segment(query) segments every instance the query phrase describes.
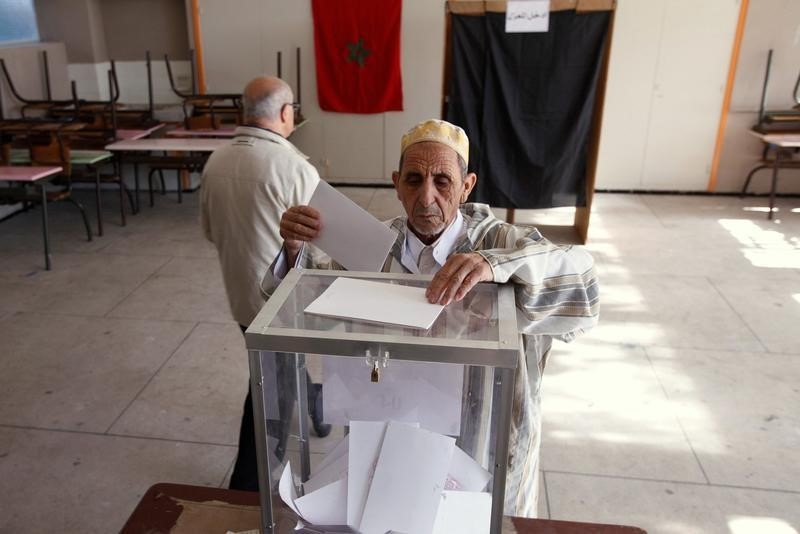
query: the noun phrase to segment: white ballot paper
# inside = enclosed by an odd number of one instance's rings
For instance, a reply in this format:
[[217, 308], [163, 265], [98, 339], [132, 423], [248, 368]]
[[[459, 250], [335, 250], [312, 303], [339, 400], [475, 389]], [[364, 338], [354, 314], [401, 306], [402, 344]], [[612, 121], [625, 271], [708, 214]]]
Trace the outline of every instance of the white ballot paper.
[[348, 491], [347, 502], [347, 524], [357, 530], [360, 524], [368, 492], [373, 476], [380, 450], [382, 445], [387, 424], [382, 421], [373, 422], [354, 421], [350, 422], [350, 433], [352, 444], [349, 449]]
[[396, 232], [378, 220], [351, 200], [324, 181], [320, 180], [308, 204], [320, 212], [322, 225], [320, 234], [311, 242], [326, 253], [334, 260], [348, 270], [355, 271], [380, 271], [389, 252], [397, 237]]
[[[371, 485], [387, 426], [387, 421], [350, 421], [350, 440], [348, 470], [347, 523], [355, 529], [359, 528], [369, 489]], [[418, 424], [411, 423], [410, 427], [419, 428]]]
[[396, 360], [390, 359], [386, 368], [381, 371], [381, 380], [376, 383], [370, 381], [370, 367], [366, 365], [363, 358], [339, 357], [322, 358], [322, 368], [324, 389], [323, 402], [324, 422], [336, 425], [347, 425], [351, 420], [374, 421], [393, 420], [410, 423], [417, 423], [424, 428], [447, 435], [456, 436], [460, 434], [464, 365], [458, 365]]
[[378, 282], [343, 277], [339, 277], [315, 300], [304, 309], [306, 313], [340, 318], [344, 318], [424, 329], [429, 329], [444, 308], [443, 306], [429, 303], [425, 296], [425, 288]]
[[445, 481], [455, 445], [455, 439], [422, 429], [418, 429], [396, 422], [390, 422], [386, 431], [359, 529], [364, 534], [383, 534], [390, 530], [405, 533], [428, 533], [432, 531]]
[[315, 525], [345, 525], [346, 521], [347, 499], [347, 484], [346, 477], [298, 498], [292, 475], [291, 465], [288, 461], [279, 480], [279, 494], [284, 502], [305, 522]]
[[487, 493], [456, 491], [443, 491], [432, 534], [487, 534], [490, 529], [492, 495]]
[[488, 534], [491, 513], [491, 494], [481, 492], [491, 477], [479, 464], [456, 446], [454, 439], [421, 429], [416, 423], [349, 421], [350, 432], [326, 456], [312, 472], [311, 478], [304, 485], [305, 495], [298, 497], [289, 463], [283, 470], [279, 484], [280, 496], [299, 518], [296, 533], [339, 533], [384, 534], [388, 532], [408, 534]]
[[460, 492], [480, 492], [484, 490], [491, 478], [491, 474], [487, 471], [470, 456], [458, 447], [455, 447], [445, 485], [445, 490], [457, 490]]

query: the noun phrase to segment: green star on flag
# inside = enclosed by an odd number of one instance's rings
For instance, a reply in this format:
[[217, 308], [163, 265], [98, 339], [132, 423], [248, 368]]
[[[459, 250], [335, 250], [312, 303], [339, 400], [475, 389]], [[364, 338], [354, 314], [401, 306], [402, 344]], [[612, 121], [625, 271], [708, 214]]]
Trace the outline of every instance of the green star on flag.
[[364, 45], [364, 39], [360, 37], [356, 43], [347, 43], [347, 47], [349, 51], [347, 59], [348, 62], [356, 62], [359, 66], [363, 68], [367, 56], [371, 55], [372, 51], [367, 49]]

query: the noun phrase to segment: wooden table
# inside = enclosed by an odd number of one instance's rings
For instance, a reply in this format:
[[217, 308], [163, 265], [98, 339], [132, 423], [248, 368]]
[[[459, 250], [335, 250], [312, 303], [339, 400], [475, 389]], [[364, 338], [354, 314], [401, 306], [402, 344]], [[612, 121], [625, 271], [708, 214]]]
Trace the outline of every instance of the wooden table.
[[[754, 174], [759, 170], [772, 167], [772, 179], [770, 193], [770, 204], [767, 218], [770, 220], [773, 218], [774, 200], [777, 185], [778, 171], [781, 167], [786, 168], [800, 168], [800, 161], [791, 159], [791, 153], [800, 147], [800, 133], [761, 133], [750, 129], [751, 134], [757, 137], [766, 145], [762, 163], [753, 168], [748, 175], [742, 190], [741, 194], [744, 195]], [[775, 156], [771, 163], [766, 158], [769, 148], [775, 148]]]
[[[63, 170], [61, 166], [37, 167], [13, 166], [0, 166], [0, 181], [9, 182], [33, 183], [43, 179], [52, 177], [58, 174]], [[44, 184], [40, 184], [42, 199], [42, 229], [46, 270], [51, 270], [51, 260], [49, 250], [49, 235], [47, 213], [47, 198]]]
[[[177, 484], [160, 483], [150, 487], [129, 517], [120, 534], [185, 534], [223, 533], [227, 530], [238, 532], [259, 529], [260, 520], [259, 493]], [[505, 517], [502, 534], [646, 534], [642, 529], [626, 526], [511, 517]], [[287, 509], [285, 515], [277, 514], [278, 534], [291, 532], [296, 523], [296, 518]]]
[[[119, 153], [120, 162], [126, 161], [134, 164], [135, 194], [137, 212], [139, 208], [139, 187], [138, 164], [143, 163], [155, 166], [166, 164], [183, 165], [187, 167], [202, 168], [210, 153], [218, 148], [230, 144], [230, 139], [208, 138], [143, 138], [118, 141], [108, 145], [104, 148], [109, 151]], [[182, 187], [179, 183], [178, 190], [179, 203], [182, 201]], [[189, 153], [180, 155], [166, 155], [167, 151], [172, 152]], [[152, 187], [150, 187], [150, 197], [151, 205], [153, 204]], [[163, 152], [165, 155], [157, 155], [153, 152]]]

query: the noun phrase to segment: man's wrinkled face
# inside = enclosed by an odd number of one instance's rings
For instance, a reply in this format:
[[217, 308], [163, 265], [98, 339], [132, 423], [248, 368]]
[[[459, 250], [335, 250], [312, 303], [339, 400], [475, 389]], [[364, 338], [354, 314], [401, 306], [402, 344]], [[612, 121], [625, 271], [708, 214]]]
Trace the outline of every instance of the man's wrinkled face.
[[402, 167], [399, 172], [393, 173], [393, 180], [398, 197], [406, 211], [410, 228], [424, 243], [430, 244], [443, 232], [456, 216], [459, 204], [465, 202], [475, 182], [476, 176], [471, 172], [463, 178], [456, 152], [448, 146], [434, 142], [419, 142], [408, 147], [402, 156]]

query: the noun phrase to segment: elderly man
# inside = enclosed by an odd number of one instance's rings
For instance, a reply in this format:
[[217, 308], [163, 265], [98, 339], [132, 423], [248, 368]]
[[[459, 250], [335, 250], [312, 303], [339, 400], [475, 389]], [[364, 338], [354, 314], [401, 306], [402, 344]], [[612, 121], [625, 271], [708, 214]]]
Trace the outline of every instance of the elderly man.
[[[557, 246], [546, 240], [534, 227], [509, 225], [495, 218], [487, 205], [464, 204], [477, 179], [476, 174], [467, 172], [468, 140], [462, 129], [444, 121], [428, 119], [414, 127], [402, 137], [399, 172], [393, 172], [394, 187], [407, 215], [388, 222], [399, 234], [384, 266], [384, 271], [435, 274], [426, 292], [429, 301], [446, 305], [463, 298], [478, 282], [514, 283], [519, 325], [523, 348], [515, 380], [505, 508], [505, 514], [536, 516], [540, 432], [540, 389], [541, 377], [553, 338], [569, 341], [596, 324], [598, 317], [598, 289], [591, 258], [583, 249]], [[269, 295], [289, 265], [315, 268], [305, 243], [316, 236], [324, 222], [317, 211], [307, 206], [297, 206], [286, 210], [281, 219], [281, 234], [284, 239], [284, 249], [261, 284]]]
[[[259, 77], [248, 83], [243, 94], [244, 125], [238, 128], [231, 144], [217, 150], [211, 155], [203, 171], [201, 194], [201, 221], [205, 237], [216, 245], [230, 307], [234, 318], [244, 331], [264, 305], [264, 299], [259, 287], [260, 278], [280, 251], [282, 240], [279, 234], [279, 215], [292, 206], [308, 202], [319, 180], [317, 171], [287, 138], [293, 132], [295, 107], [292, 90], [284, 81], [274, 77]], [[258, 490], [255, 440], [251, 398], [248, 390], [240, 429], [239, 450], [230, 485], [232, 489]], [[285, 443], [288, 429], [273, 426], [270, 433], [279, 438], [278, 455]], [[324, 434], [326, 429], [315, 419], [315, 431]], [[287, 380], [293, 377], [293, 372], [286, 371]]]

